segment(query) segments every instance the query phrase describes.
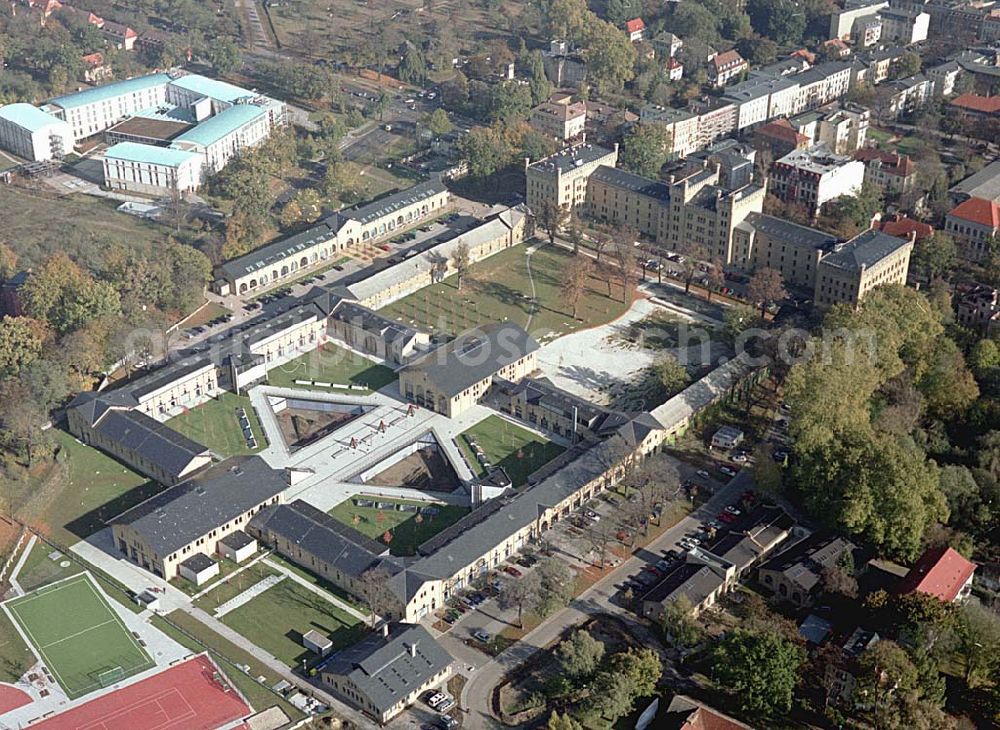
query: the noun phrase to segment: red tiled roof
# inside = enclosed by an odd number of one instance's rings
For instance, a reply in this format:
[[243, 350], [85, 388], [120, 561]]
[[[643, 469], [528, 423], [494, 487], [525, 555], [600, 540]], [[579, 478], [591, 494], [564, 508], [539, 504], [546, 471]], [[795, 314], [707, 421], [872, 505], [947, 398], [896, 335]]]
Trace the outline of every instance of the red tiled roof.
[[666, 720], [669, 727], [679, 730], [753, 730], [751, 726], [723, 714], [715, 709], [684, 695], [675, 695], [668, 708]]
[[646, 26], [641, 18], [636, 18], [627, 21], [625, 25], [626, 29], [629, 33], [632, 33], [644, 30]]
[[82, 62], [94, 67], [102, 66], [104, 63], [104, 58], [102, 52], [97, 52], [88, 54], [81, 57]]
[[917, 561], [900, 584], [898, 589], [901, 594], [920, 592], [936, 597], [945, 602], [951, 602], [957, 598], [962, 587], [973, 574], [977, 566], [950, 547], [940, 547], [927, 550]]
[[809, 139], [797, 131], [790, 123], [787, 119], [780, 119], [767, 123], [758, 128], [754, 133], [788, 142], [797, 146], [798, 144], [808, 143]]
[[666, 66], [669, 71], [670, 70], [681, 67], [684, 65], [675, 58], [672, 57], [667, 60]]
[[987, 114], [996, 114], [1000, 113], [1000, 96], [991, 96], [987, 97], [978, 95], [973, 93], [966, 93], [957, 97], [950, 102], [951, 105], [970, 111]]
[[734, 49], [722, 53], [716, 54], [711, 60], [716, 70], [720, 70], [731, 65], [739, 65], [746, 62], [741, 55]]
[[814, 64], [816, 60], [816, 54], [804, 48], [795, 51], [790, 54], [790, 57], [796, 58], [800, 58], [806, 61], [810, 64]]
[[881, 160], [882, 168], [886, 173], [902, 177], [906, 177], [916, 172], [916, 165], [912, 159], [907, 156], [871, 148], [858, 150], [855, 155], [855, 159], [866, 163], [875, 160]]
[[892, 219], [884, 221], [881, 225], [882, 232], [895, 237], [905, 238], [909, 238], [911, 234], [915, 234], [916, 240], [922, 240], [933, 235], [935, 229], [929, 224], [914, 220], [908, 217], [896, 214]]
[[996, 228], [1000, 227], [1000, 207], [994, 201], [978, 198], [970, 198], [950, 211], [949, 215], [989, 227]]

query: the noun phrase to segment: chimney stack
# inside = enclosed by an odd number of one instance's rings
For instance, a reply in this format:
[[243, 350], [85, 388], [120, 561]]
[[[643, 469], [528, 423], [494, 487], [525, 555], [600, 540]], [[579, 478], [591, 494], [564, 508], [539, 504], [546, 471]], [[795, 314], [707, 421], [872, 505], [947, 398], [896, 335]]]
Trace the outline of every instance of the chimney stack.
[[416, 657], [417, 644], [418, 643], [414, 642], [408, 646], [409, 653], [411, 657]]
[[382, 629], [382, 635], [384, 638], [388, 638], [390, 631], [389, 623], [387, 622], [382, 625], [381, 631]]

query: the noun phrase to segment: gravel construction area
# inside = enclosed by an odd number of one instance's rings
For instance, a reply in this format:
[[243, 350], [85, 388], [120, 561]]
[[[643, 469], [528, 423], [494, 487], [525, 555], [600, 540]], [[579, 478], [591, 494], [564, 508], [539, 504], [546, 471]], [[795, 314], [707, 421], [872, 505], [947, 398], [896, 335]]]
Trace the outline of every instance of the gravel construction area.
[[596, 403], [608, 404], [613, 394], [627, 382], [637, 380], [642, 372], [653, 364], [666, 351], [626, 344], [623, 339], [631, 324], [642, 320], [654, 312], [667, 312], [681, 319], [695, 322], [695, 318], [685, 313], [679, 307], [663, 308], [646, 299], [637, 299], [623, 316], [608, 324], [566, 335], [542, 346], [538, 354], [539, 370], [560, 388]]

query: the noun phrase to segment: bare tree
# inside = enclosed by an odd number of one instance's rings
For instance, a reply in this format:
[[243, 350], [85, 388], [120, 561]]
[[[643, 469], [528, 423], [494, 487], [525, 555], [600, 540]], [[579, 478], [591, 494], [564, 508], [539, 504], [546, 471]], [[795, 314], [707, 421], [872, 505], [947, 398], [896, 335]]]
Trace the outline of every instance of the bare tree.
[[537, 213], [538, 224], [545, 230], [548, 236], [550, 244], [554, 244], [555, 237], [561, 227], [569, 215], [569, 211], [563, 206], [558, 205], [546, 199], [541, 205]]
[[540, 586], [537, 570], [519, 579], [511, 577], [505, 578], [501, 584], [498, 597], [499, 604], [502, 609], [507, 610], [516, 607], [518, 611], [517, 621], [519, 628], [523, 628], [523, 613], [526, 607], [530, 610], [537, 603]]
[[572, 309], [572, 318], [577, 319], [578, 304], [585, 290], [594, 267], [591, 259], [587, 256], [575, 255], [564, 272], [561, 284], [562, 292]]
[[591, 524], [587, 531], [587, 536], [594, 550], [598, 551], [599, 557], [599, 567], [603, 569], [605, 566], [608, 547], [613, 537], [616, 530], [612, 523], [608, 520], [604, 520]]
[[713, 291], [721, 290], [725, 284], [725, 274], [722, 261], [717, 257], [711, 261], [707, 274], [708, 282], [707, 288], [708, 292], [708, 301], [711, 301]]
[[751, 277], [747, 289], [748, 298], [761, 306], [761, 316], [763, 317], [769, 304], [780, 301], [788, 295], [784, 287], [781, 273], [771, 268], [765, 268], [758, 271]]
[[358, 579], [358, 594], [364, 601], [371, 614], [372, 628], [376, 625], [377, 616], [385, 613], [391, 609], [395, 603], [395, 599], [389, 587], [390, 574], [384, 567], [373, 567], [363, 573]]
[[602, 255], [612, 240], [612, 234], [610, 228], [604, 225], [598, 226], [591, 239], [596, 255], [596, 262], [600, 264]]
[[689, 293], [691, 284], [700, 269], [699, 265], [707, 256], [707, 252], [704, 247], [699, 244], [692, 243], [683, 247], [684, 258], [682, 266], [685, 284], [685, 294]]
[[451, 259], [451, 265], [456, 269], [457, 277], [457, 285], [458, 291], [462, 291], [463, 282], [470, 265], [470, 254], [468, 245], [463, 241], [456, 246]]
[[583, 240], [583, 235], [582, 226], [579, 217], [575, 212], [571, 212], [568, 217], [568, 222], [566, 230], [566, 238], [573, 245], [573, 254], [578, 254]]
[[622, 288], [622, 303], [628, 303], [632, 280], [632, 274], [633, 270], [631, 257], [633, 256], [634, 244], [632, 243], [633, 237], [626, 234], [631, 233], [630, 229], [624, 229], [622, 237], [617, 243], [614, 249], [614, 254], [617, 272]]

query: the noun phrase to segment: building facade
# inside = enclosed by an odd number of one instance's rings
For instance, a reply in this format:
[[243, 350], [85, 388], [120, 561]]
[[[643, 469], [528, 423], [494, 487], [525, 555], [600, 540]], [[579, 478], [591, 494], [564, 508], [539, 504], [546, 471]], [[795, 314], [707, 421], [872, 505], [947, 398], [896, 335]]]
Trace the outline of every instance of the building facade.
[[854, 195], [859, 192], [864, 181], [865, 165], [849, 156], [833, 154], [826, 145], [820, 144], [808, 148], [794, 151], [774, 163], [769, 180], [770, 191], [783, 201], [804, 206], [813, 216], [818, 213], [823, 204], [842, 196]]
[[526, 159], [526, 203], [531, 210], [538, 211], [545, 202], [568, 211], [572, 211], [585, 204], [588, 178], [601, 165], [615, 167], [618, 157], [618, 144], [611, 149], [589, 144], [582, 144], [566, 148], [548, 157], [533, 163]]
[[914, 243], [913, 239], [902, 239], [874, 230], [867, 230], [848, 242], [838, 245], [835, 250], [818, 261], [814, 301], [818, 308], [824, 309], [839, 303], [844, 303], [857, 307], [868, 292], [879, 286], [893, 284], [905, 284]]

